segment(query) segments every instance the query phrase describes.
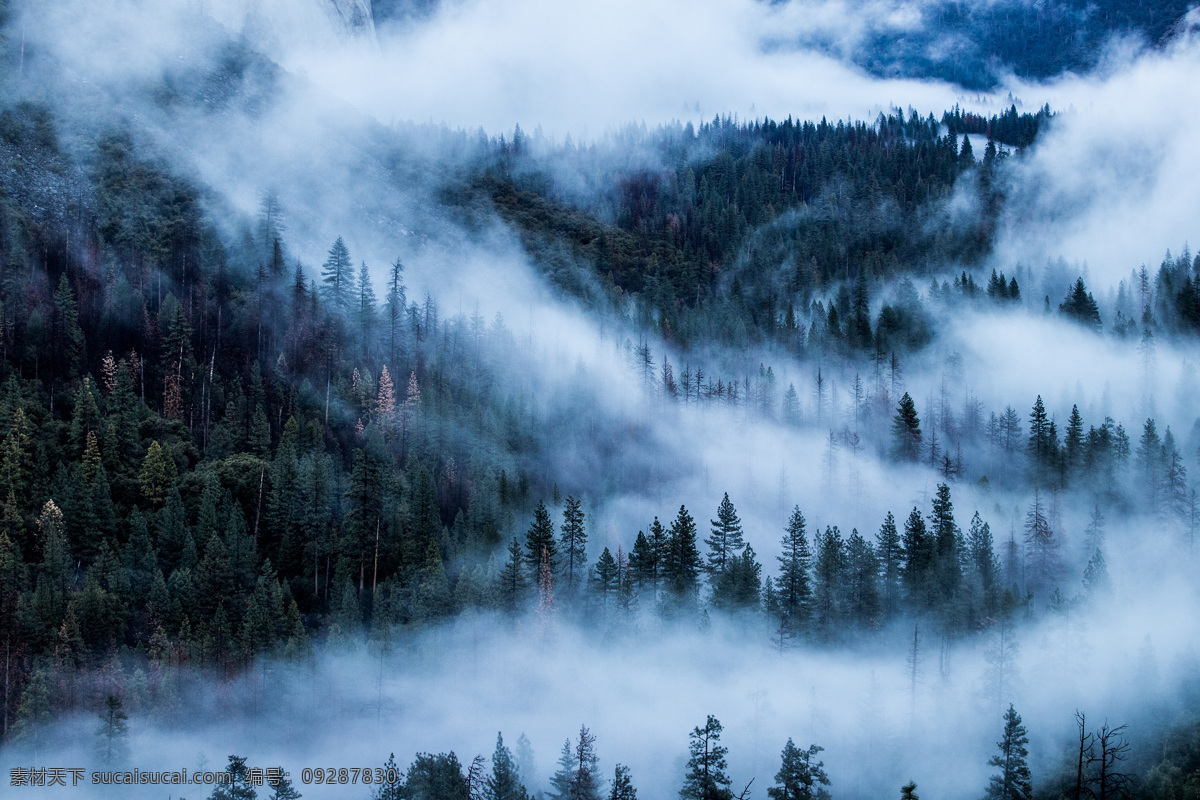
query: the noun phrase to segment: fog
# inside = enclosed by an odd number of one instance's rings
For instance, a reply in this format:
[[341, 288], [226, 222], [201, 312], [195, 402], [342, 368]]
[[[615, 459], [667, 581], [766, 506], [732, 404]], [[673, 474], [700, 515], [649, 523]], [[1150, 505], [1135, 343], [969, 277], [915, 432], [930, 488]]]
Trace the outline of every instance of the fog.
[[[612, 435], [618, 459], [567, 449], [548, 455], [540, 476], [587, 499], [590, 564], [604, 547], [628, 549], [656, 515], [665, 524], [686, 504], [704, 535], [723, 492], [730, 492], [766, 574], [773, 574], [787, 515], [799, 505], [814, 532], [832, 524], [872, 539], [886, 513], [926, 512], [941, 475], [930, 465], [894, 465], [885, 455], [894, 403], [855, 422], [848, 393], [855, 374], [874, 385], [866, 360], [801, 361], [780, 348], [683, 351], [641, 330], [624, 313], [607, 316], [548, 287], [512, 231], [496, 218], [479, 230], [438, 206], [438, 192], [478, 137], [539, 128], [551, 139], [597, 140], [626, 124], [651, 126], [723, 115], [867, 118], [896, 105], [934, 114], [959, 102], [992, 113], [1011, 101], [1060, 110], [1044, 140], [1013, 160], [1012, 191], [991, 265], [1007, 271], [1022, 263], [1038, 281], [1051, 258], [1079, 264], [1097, 295], [1189, 239], [1197, 223], [1200, 40], [1185, 37], [1162, 53], [1115, 49], [1098, 75], [1010, 85], [987, 97], [946, 84], [873, 78], [830, 55], [780, 44], [808, 35], [856, 48], [862, 32], [840, 3], [774, 5], [743, 0], [622, 0], [580, 5], [539, 0], [449, 2], [425, 20], [375, 27], [308, 6], [300, 17], [274, 3], [109, 1], [26, 5], [23, 14], [30, 46], [51, 55], [27, 80], [62, 91], [63, 114], [117, 113], [138, 121], [165, 159], [212, 190], [205, 202], [251, 219], [264, 190], [277, 191], [287, 213], [289, 258], [313, 269], [339, 234], [382, 286], [387, 263], [403, 257], [413, 299], [430, 292], [448, 317], [501, 315], [517, 344], [503, 362], [543, 406], [588, 409], [563, 439], [575, 442], [590, 424]], [[915, 619], [836, 645], [773, 649], [767, 624], [712, 617], [710, 630], [663, 623], [645, 606], [633, 621], [581, 630], [567, 614], [511, 619], [469, 615], [435, 629], [403, 634], [391, 654], [365, 642], [319, 645], [311, 664], [264, 663], [234, 681], [188, 672], [180, 707], [132, 713], [129, 764], [143, 769], [218, 768], [230, 752], [287, 768], [305, 797], [367, 797], [370, 790], [298, 785], [301, 767], [379, 766], [392, 751], [402, 769], [417, 751], [491, 755], [498, 730], [512, 749], [523, 732], [534, 746], [538, 772], [523, 779], [545, 790], [562, 742], [585, 724], [595, 733], [604, 776], [625, 762], [644, 797], [670, 797], [683, 779], [688, 732], [712, 713], [724, 724], [735, 790], [770, 786], [784, 741], [821, 744], [835, 797], [891, 796], [910, 778], [931, 798], [976, 796], [985, 785], [1004, 707], [1014, 702], [1029, 728], [1035, 773], [1050, 770], [1073, 734], [1073, 711], [1123, 723], [1172, 700], [1196, 667], [1198, 597], [1177, 531], [1136, 511], [1110, 519], [1106, 555], [1115, 588], [1064, 617], [1045, 612], [1020, 627], [1016, 681], [997, 697], [989, 688], [986, 632], [955, 640], [939, 668], [940, 641], [929, 625], [915, 694], [905, 660]], [[1185, 439], [1198, 413], [1186, 383], [1194, 346], [1160, 343], [1151, 371], [1135, 346], [1042, 314], [1042, 293], [1029, 288], [1025, 307], [999, 312], [968, 310], [941, 321], [933, 344], [906, 362], [899, 389], [910, 392], [925, 420], [946, 384], [956, 410], [970, 395], [998, 414], [1010, 404], [1025, 418], [1039, 394], [1061, 428], [1074, 403], [1092, 425], [1111, 415], [1135, 439], [1147, 415]], [[776, 400], [794, 384], [805, 420], [799, 428], [738, 408], [670, 402], [643, 386], [627, 347], [642, 340], [672, 362], [738, 380], [772, 367]], [[231, 102], [150, 103], [144, 90], [167, 73], [186, 76], [220, 52], [230, 31], [280, 64], [240, 80]], [[978, 486], [989, 467], [980, 444], [953, 491], [959, 527], [978, 509], [999, 544], [1021, 533], [1031, 493], [1019, 486]], [[94, 717], [62, 720], [38, 752], [6, 747], [0, 764], [93, 765]], [[1083, 490], [1063, 499], [1064, 596], [1080, 594], [1090, 494]], [[645, 487], [605, 489], [613, 465], [636, 464], [654, 475]], [[830, 432], [860, 424], [864, 450], [826, 449]], [[838, 397], [820, 417], [811, 394], [818, 365]], [[919, 12], [888, 6], [888, 26], [919, 26]], [[1055, 308], [1069, 287], [1041, 286]], [[1152, 653], [1159, 678], [1146, 680], [1146, 653]], [[114, 796], [67, 789], [46, 796]], [[163, 797], [159, 789], [119, 796]], [[1194, 444], [1184, 458], [1198, 470]]]
[[[989, 641], [983, 636], [956, 642], [948, 662], [940, 662], [936, 635], [925, 633], [915, 695], [906, 658], [912, 628], [886, 632], [859, 648], [774, 651], [759, 629], [717, 621], [704, 635], [643, 620], [637, 633], [584, 636], [552, 619], [498, 620], [473, 618], [405, 640], [381, 661], [378, 646], [344, 646], [307, 666], [261, 664], [252, 674], [217, 688], [185, 675], [182, 708], [133, 716], [128, 766], [146, 769], [219, 769], [229, 752], [247, 756], [251, 765], [284, 765], [307, 798], [368, 797], [369, 788], [300, 786], [302, 767], [380, 766], [392, 751], [403, 768], [413, 752], [455, 750], [465, 765], [477, 753], [490, 757], [498, 730], [512, 749], [523, 732], [533, 745], [537, 775], [523, 777], [532, 787], [545, 788], [562, 743], [584, 723], [595, 733], [604, 775], [610, 776], [614, 762], [627, 763], [643, 796], [671, 796], [683, 777], [688, 732], [710, 713], [722, 720], [734, 785], [769, 786], [785, 739], [820, 744], [836, 797], [888, 796], [910, 778], [934, 797], [974, 797], [984, 784], [1003, 706], [1014, 701], [1030, 730], [1034, 769], [1044, 768], [1070, 745], [1074, 709], [1084, 709], [1091, 719], [1137, 720], [1151, 707], [1174, 702], [1181, 680], [1196, 669], [1195, 586], [1175, 570], [1144, 584], [1137, 559], [1115, 574], [1116, 594], [1066, 618], [1051, 618], [1020, 630], [1013, 685], [998, 704], [984, 656]], [[4, 768], [27, 762], [97, 768], [92, 749], [93, 718], [64, 720], [36, 754], [18, 748], [4, 751]], [[43, 790], [45, 796], [108, 796], [92, 788]], [[161, 797], [163, 789], [121, 790], [122, 797]], [[1151, 732], [1134, 724], [1133, 737]]]

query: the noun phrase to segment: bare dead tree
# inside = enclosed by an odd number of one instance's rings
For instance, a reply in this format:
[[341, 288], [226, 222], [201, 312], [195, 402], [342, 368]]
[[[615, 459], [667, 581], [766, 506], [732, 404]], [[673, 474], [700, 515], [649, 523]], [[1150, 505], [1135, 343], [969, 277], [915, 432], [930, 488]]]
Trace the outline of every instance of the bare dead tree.
[[1112, 800], [1130, 797], [1131, 776], [1118, 770], [1119, 764], [1127, 758], [1131, 746], [1125, 737], [1126, 725], [1111, 727], [1106, 721], [1094, 735], [1095, 751], [1090, 760], [1097, 771], [1094, 778], [1096, 788], [1092, 794], [1098, 800]]

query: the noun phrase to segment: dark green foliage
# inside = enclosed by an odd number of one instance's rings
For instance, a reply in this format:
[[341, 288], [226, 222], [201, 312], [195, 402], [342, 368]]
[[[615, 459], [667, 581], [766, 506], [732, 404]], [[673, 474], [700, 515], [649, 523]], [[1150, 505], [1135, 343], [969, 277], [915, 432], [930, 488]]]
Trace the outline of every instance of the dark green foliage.
[[954, 519], [949, 485], [943, 483], [938, 485], [937, 493], [933, 501], [930, 520], [936, 555], [938, 590], [943, 601], [953, 600], [957, 595], [962, 578], [959, 549], [961, 534]]
[[508, 548], [508, 558], [502, 568], [497, 580], [497, 589], [501, 606], [506, 611], [515, 612], [526, 598], [529, 586], [529, 580], [525, 571], [524, 560], [519, 541], [514, 537]]
[[208, 800], [256, 800], [257, 792], [253, 785], [248, 782], [246, 758], [230, 755], [228, 763], [224, 769], [231, 777], [231, 781], [218, 784]]
[[558, 551], [554, 536], [554, 527], [544, 503], [540, 500], [534, 512], [534, 517], [525, 535], [525, 563], [530, 574], [536, 575], [543, 559], [547, 559], [552, 571], [556, 571], [559, 563]]
[[110, 765], [123, 759], [127, 752], [128, 716], [124, 710], [122, 698], [111, 694], [105, 697], [104, 710], [100, 715], [101, 723], [96, 733], [98, 740], [97, 749], [103, 763]]
[[768, 796], [775, 800], [826, 800], [831, 795], [824, 787], [830, 785], [830, 781], [823, 768], [823, 762], [815, 760], [815, 756], [824, 749], [815, 744], [804, 750], [797, 748], [790, 737], [782, 752], [782, 763], [779, 771], [775, 776], [776, 786], [767, 789]]
[[662, 573], [665, 584], [675, 603], [682, 605], [689, 605], [697, 600], [703, 566], [697, 543], [697, 532], [695, 522], [685, 507], [681, 505], [678, 513], [672, 524], [665, 543], [665, 553], [662, 563]]
[[[384, 778], [373, 796], [373, 800], [403, 800], [405, 786], [403, 782], [404, 775], [398, 767], [393, 754], [389, 754], [387, 762], [383, 766]], [[389, 781], [389, 776], [395, 779]]]
[[492, 757], [492, 774], [487, 778], [483, 792], [486, 800], [528, 800], [528, 794], [523, 784], [511, 752], [504, 744], [502, 735], [498, 733], [496, 748]]
[[562, 567], [564, 582], [568, 591], [573, 591], [580, 582], [581, 573], [586, 563], [586, 553], [587, 533], [581, 503], [572, 496], [567, 496], [565, 503], [560, 542], [562, 546]]
[[[942, 136], [936, 119], [896, 110], [871, 123], [762, 120], [742, 125], [727, 117], [697, 127], [675, 125], [641, 137], [644, 147], [664, 153], [668, 169], [626, 168], [623, 159], [593, 152], [583, 159], [574, 147], [534, 152], [500, 141], [492, 143], [479, 175], [461, 192], [461, 202], [481, 194], [521, 232], [524, 243], [555, 285], [606, 306], [622, 294], [637, 294], [646, 319], [686, 341], [703, 331], [740, 342], [749, 336], [778, 340], [796, 349], [806, 346], [795, 315], [796, 303], [807, 305], [816, 292], [845, 282], [854, 292], [808, 339], [808, 347], [856, 350], [884, 342], [887, 348], [920, 347], [930, 339], [924, 312], [905, 295], [884, 306], [874, 337], [868, 311], [869, 283], [936, 261], [975, 262], [988, 252], [1001, 197], [990, 181], [979, 181], [969, 190], [981, 198], [982, 218], [965, 227], [949, 224], [938, 212], [963, 172], [974, 168], [974, 161], [961, 155], [955, 136]], [[594, 196], [558, 190], [550, 176], [558, 171], [586, 174], [599, 190]], [[989, 174], [999, 165], [989, 160]]]
[[1087, 291], [1082, 279], [1079, 278], [1068, 293], [1064, 301], [1059, 306], [1059, 311], [1068, 317], [1084, 325], [1099, 328], [1102, 324], [1098, 306], [1092, 294]]
[[914, 507], [905, 524], [902, 540], [904, 563], [901, 578], [907, 598], [914, 604], [931, 603], [934, 596], [934, 571], [936, 563], [936, 541], [929, 533], [918, 509]]
[[403, 796], [407, 800], [470, 800], [468, 783], [456, 754], [452, 752], [434, 755], [418, 753], [406, 773]]
[[836, 625], [841, 622], [846, 612], [845, 603], [845, 573], [847, 565], [845, 545], [837, 526], [827, 526], [823, 533], [818, 532], [815, 538], [815, 548], [813, 590], [814, 626], [824, 636], [831, 636]]
[[729, 498], [728, 493], [725, 493], [717, 511], [717, 520], [711, 521], [712, 529], [711, 534], [705, 541], [709, 548], [707, 563], [709, 572], [715, 575], [725, 572], [729, 558], [743, 548], [744, 544], [742, 537], [742, 527], [734, 506]]
[[617, 764], [615, 767], [611, 790], [607, 800], [637, 800], [637, 794], [632, 782], [629, 768], [622, 764]]
[[886, 617], [890, 617], [898, 611], [901, 600], [901, 579], [905, 558], [903, 545], [896, 527], [893, 515], [889, 511], [876, 537], [875, 554], [879, 570], [882, 609]]
[[600, 599], [600, 604], [606, 607], [612, 598], [620, 588], [619, 584], [620, 578], [618, 565], [607, 547], [605, 547], [594, 568], [593, 583], [594, 591]]
[[793, 635], [806, 627], [811, 619], [812, 595], [810, 576], [812, 557], [806, 534], [806, 522], [798, 506], [793, 509], [782, 543], [782, 555], [777, 557], [780, 568], [780, 575], [775, 587], [778, 593], [780, 609], [787, 628]]
[[327, 303], [335, 309], [344, 312], [349, 310], [353, 293], [353, 268], [348, 249], [342, 237], [339, 236], [330, 248], [327, 259], [322, 268], [323, 296]]
[[1000, 752], [989, 760], [989, 765], [999, 768], [999, 773], [991, 777], [986, 794], [987, 800], [1029, 800], [1032, 795], [1032, 785], [1030, 772], [1027, 762], [1028, 751], [1026, 747], [1028, 743], [1027, 733], [1019, 716], [1011, 704], [1004, 717], [1004, 731], [1002, 740], [996, 744]]
[[733, 794], [729, 787], [731, 782], [726, 772], [727, 767], [726, 760], [728, 749], [720, 744], [720, 738], [723, 728], [715, 717], [709, 715], [704, 727], [696, 727], [690, 735], [689, 758], [683, 786], [679, 794], [680, 800], [732, 800]]
[[761, 565], [757, 562], [753, 548], [747, 543], [740, 554], [736, 552], [728, 557], [725, 568], [718, 576], [713, 588], [713, 604], [719, 608], [731, 611], [755, 610], [759, 608], [761, 585]]
[[892, 421], [892, 457], [897, 460], [915, 462], [920, 458], [922, 442], [922, 434], [915, 404], [909, 394], [905, 392], [898, 404], [895, 416]]
[[590, 733], [586, 726], [581, 726], [577, 742], [573, 752], [569, 741], [565, 743], [559, 762], [559, 768], [551, 779], [554, 790], [549, 796], [554, 800], [600, 800], [601, 779], [598, 764], [598, 757], [595, 750], [595, 736]]

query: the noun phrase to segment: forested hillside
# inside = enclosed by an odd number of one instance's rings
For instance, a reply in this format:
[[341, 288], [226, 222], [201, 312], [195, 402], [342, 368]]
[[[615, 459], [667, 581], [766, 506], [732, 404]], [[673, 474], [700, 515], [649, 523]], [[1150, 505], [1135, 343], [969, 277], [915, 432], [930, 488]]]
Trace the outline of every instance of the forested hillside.
[[[1195, 348], [1200, 329], [1200, 256], [1174, 240], [1157, 267], [1128, 263], [1113, 286], [1078, 262], [1015, 263], [997, 248], [1013, 188], [1030, 174], [1022, 165], [1071, 113], [895, 108], [866, 120], [734, 119], [633, 126], [578, 144], [521, 129], [492, 133], [358, 119], [341, 107], [315, 127], [352, 167], [297, 166], [302, 179], [257, 187], [249, 202], [181, 138], [189, 126], [257, 132], [301, 81], [211, 25], [197, 30], [221, 45], [105, 95], [9, 25], [0, 44], [0, 644], [4, 661], [0, 753], [38, 759], [62, 731], [98, 765], [130, 765], [127, 744], [162, 732], [210, 737], [209, 717], [266, 726], [284, 742], [348, 695], [357, 701], [332, 715], [349, 729], [370, 717], [377, 746], [413, 722], [419, 704], [519, 675], [523, 700], [560, 700], [549, 680], [524, 676], [560, 666], [560, 640], [599, 660], [646, 658], [660, 680], [680, 653], [704, 652], [702, 668], [754, 675], [753, 721], [730, 725], [745, 759], [721, 745], [722, 724], [747, 703], [686, 710], [700, 725], [671, 744], [676, 763], [644, 778], [623, 761], [600, 769], [596, 735], [586, 725], [564, 746], [554, 775], [524, 735], [469, 763], [461, 729], [438, 729], [406, 769], [363, 745], [375, 776], [356, 792], [381, 798], [636, 798], [635, 781], [688, 798], [733, 798], [755, 776], [773, 798], [868, 796], [882, 786], [917, 797], [902, 759], [945, 736], [977, 763], [955, 778], [995, 797], [1189, 797], [1199, 777], [1194, 659], [1177, 630], [1193, 598], [1129, 621], [1190, 576], [1200, 526]], [[1161, 33], [1180, 8], [1072, 9], [1084, 44], [1047, 66], [1058, 28], [1029, 43], [1032, 75], [1088, 63], [1101, 31]], [[812, 694], [805, 745], [759, 742], [759, 671], [795, 663], [807, 672], [777, 696]], [[895, 718], [909, 736], [857, 724], [852, 736], [817, 717], [816, 683], [845, 676], [871, 685], [863, 713]], [[1073, 718], [1044, 694], [1056, 658], [1089, 679], [1081, 707], [1132, 675], [1147, 695]], [[539, 657], [455, 687], [467, 666], [527, 647]], [[255, 797], [255, 763], [229, 758], [233, 797]], [[1141, 644], [1108, 640], [1146, 622], [1140, 654], [1113, 667], [1095, 651], [1132, 652]], [[257, 790], [280, 799], [327, 782], [293, 772], [291, 784]], [[489, 311], [447, 288], [448, 276], [473, 280]], [[978, 730], [1002, 738], [991, 762], [979, 757]], [[986, 13], [945, 8], [936, 13], [974, 27]], [[348, 230], [320, 240], [336, 205]], [[396, 16], [432, 14], [425, 4], [394, 4]], [[1151, 633], [1173, 660], [1158, 675]], [[392, 710], [385, 675], [406, 686]], [[467, 262], [495, 250], [490, 273]], [[369, 264], [383, 240], [395, 255]]]

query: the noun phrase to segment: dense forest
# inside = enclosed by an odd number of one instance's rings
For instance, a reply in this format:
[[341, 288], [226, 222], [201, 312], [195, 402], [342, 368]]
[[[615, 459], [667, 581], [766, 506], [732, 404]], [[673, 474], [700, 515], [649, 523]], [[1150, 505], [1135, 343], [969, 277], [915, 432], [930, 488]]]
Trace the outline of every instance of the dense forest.
[[[748, 633], [761, 657], [896, 651], [914, 710], [924, 663], [948, 680], [950, 652], [980, 651], [987, 666], [980, 692], [999, 738], [986, 797], [1190, 797], [1200, 777], [1194, 673], [1128, 722], [1077, 715], [1078, 740], [1067, 753], [1033, 753], [1013, 689], [1019, 639], [1105, 614], [1133, 527], [1153, 529], [1163, 562], [1190, 564], [1199, 527], [1200, 420], [1192, 404], [1196, 365], [1182, 358], [1176, 404], [1155, 395], [1157, 361], [1193, 352], [1200, 329], [1200, 259], [1187, 246], [1105, 288], [1080, 265], [1003, 263], [994, 249], [1016, 167], [1063, 118], [1054, 112], [890, 111], [867, 121], [736, 119], [632, 127], [585, 145], [515, 130], [493, 136], [419, 126], [369, 127], [387, 187], [430, 167], [426, 214], [478, 243], [498, 221], [510, 229], [552, 298], [597, 325], [603, 359], [551, 380], [543, 364], [552, 331], [493, 315], [410, 289], [410, 244], [386, 264], [367, 264], [352, 234], [321, 245], [321, 264], [304, 264], [306, 199], [261, 186], [248, 214], [155, 141], [163, 133], [136, 113], [89, 125], [9, 74], [0, 103], [0, 640], [4, 663], [0, 752], [37, 753], [58, 721], [99, 716], [99, 762], [127, 765], [130, 718], [183, 726], [186, 705], [214, 684], [229, 691], [215, 706], [230, 711], [255, 671], [311, 669], [336, 654], [368, 652], [382, 664], [393, 651], [420, 653], [425, 636], [482, 618], [513, 639], [549, 640], [556, 625], [635, 652], [658, 632], [684, 631], [721, 647], [731, 626]], [[552, 778], [536, 774], [528, 738], [465, 764], [452, 750], [356, 771], [362, 797], [503, 799], [637, 797], [628, 765], [601, 773], [595, 735], [585, 726], [565, 745]], [[1079, 390], [1077, 395], [977, 397], [954, 325], [978, 317], [1051, 326], [1137, 362], [1140, 397], [1134, 408]], [[781, 475], [777, 529], [762, 526], [761, 495], [746, 501], [756, 523], [743, 523], [738, 486], [704, 482], [702, 507], [662, 433], [707, 426], [766, 432], [784, 443], [801, 479], [832, 499], [814, 512], [789, 497]], [[733, 782], [714, 714], [688, 736], [680, 798], [747, 797], [748, 779]], [[789, 738], [772, 770], [772, 799], [838, 795], [817, 743], [800, 748]], [[275, 79], [241, 44], [231, 44], [195, 95], [183, 84], [153, 86], [161, 110], [212, 102], [213, 75], [261, 88]], [[235, 755], [211, 798], [296, 798], [303, 784], [348, 783], [337, 775], [264, 782], [262, 769]], [[880, 475], [921, 476], [920, 502], [894, 506], [862, 528], [859, 505]], [[47, 57], [6, 31], [2, 57], [23, 71]], [[1159, 33], [1160, 11], [1143, 8], [1102, 26]], [[656, 509], [628, 529], [614, 530], [615, 508]], [[1103, 9], [1088, 7], [1080, 25], [1099, 25]]]

